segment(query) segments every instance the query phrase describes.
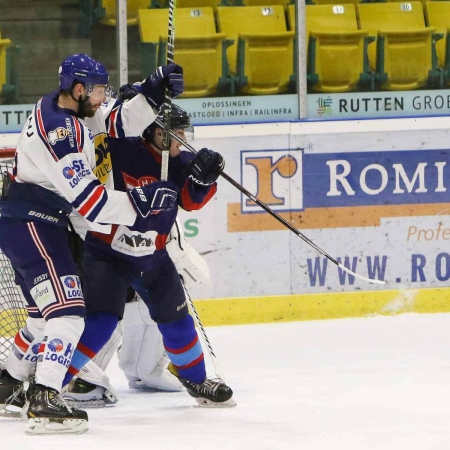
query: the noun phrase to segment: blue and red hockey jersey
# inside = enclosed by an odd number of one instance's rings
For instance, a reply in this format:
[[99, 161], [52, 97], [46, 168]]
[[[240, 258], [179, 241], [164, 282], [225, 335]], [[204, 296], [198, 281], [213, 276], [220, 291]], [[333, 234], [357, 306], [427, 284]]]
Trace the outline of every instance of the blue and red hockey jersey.
[[[105, 251], [139, 266], [141, 270], [148, 270], [156, 264], [159, 258], [165, 251], [165, 244], [169, 233], [175, 221], [177, 210], [147, 216], [153, 230], [147, 231], [131, 226], [113, 225], [111, 233], [107, 234], [95, 232], [89, 233], [86, 238], [86, 245]], [[115, 190], [126, 192], [136, 187], [145, 185], [160, 180], [161, 168], [161, 157], [150, 144], [141, 138], [127, 138], [123, 139], [108, 139], [108, 146], [113, 168]], [[210, 186], [201, 186], [195, 183], [183, 173], [183, 169], [195, 156], [187, 151], [182, 151], [176, 158], [170, 158], [169, 165], [168, 180], [176, 186], [178, 194], [178, 203], [181, 208], [188, 211], [197, 210], [203, 207], [214, 195], [217, 189], [216, 182]]]

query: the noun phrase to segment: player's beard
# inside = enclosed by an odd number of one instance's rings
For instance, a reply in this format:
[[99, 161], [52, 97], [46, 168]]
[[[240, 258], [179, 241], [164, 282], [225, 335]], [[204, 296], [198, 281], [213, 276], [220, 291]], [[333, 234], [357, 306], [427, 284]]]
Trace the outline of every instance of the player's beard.
[[95, 115], [96, 111], [93, 106], [91, 102], [89, 97], [88, 97], [84, 100], [83, 101], [82, 96], [81, 95], [78, 101], [78, 107], [77, 116], [81, 118], [89, 117], [93, 117]]

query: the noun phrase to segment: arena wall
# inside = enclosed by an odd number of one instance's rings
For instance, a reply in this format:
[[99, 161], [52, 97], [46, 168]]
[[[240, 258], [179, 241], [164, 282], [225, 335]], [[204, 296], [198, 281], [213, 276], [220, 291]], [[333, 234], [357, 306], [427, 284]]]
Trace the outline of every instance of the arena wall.
[[[450, 117], [273, 123], [243, 125], [197, 126], [194, 148], [210, 147], [224, 154], [228, 174], [284, 218], [327, 253], [353, 271], [366, 277], [386, 280], [386, 285], [372, 284], [349, 275], [268, 214], [224, 180], [220, 180], [217, 196], [201, 211], [181, 214], [186, 237], [208, 262], [211, 273], [211, 284], [194, 286], [190, 291], [204, 323], [210, 325], [353, 317], [381, 314], [450, 311], [450, 303], [446, 298], [449, 292], [450, 267], [449, 144]], [[0, 134], [0, 146], [14, 146], [18, 138], [17, 133]]]

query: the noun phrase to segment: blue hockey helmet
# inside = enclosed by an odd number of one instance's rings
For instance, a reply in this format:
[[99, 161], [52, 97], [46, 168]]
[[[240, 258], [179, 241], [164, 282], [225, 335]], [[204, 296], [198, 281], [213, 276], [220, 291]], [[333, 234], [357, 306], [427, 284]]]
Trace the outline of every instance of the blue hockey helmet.
[[105, 85], [109, 85], [109, 75], [104, 66], [88, 55], [80, 53], [68, 57], [61, 65], [59, 69], [59, 88], [62, 90], [70, 90], [75, 80], [84, 84], [97, 85], [95, 84]]

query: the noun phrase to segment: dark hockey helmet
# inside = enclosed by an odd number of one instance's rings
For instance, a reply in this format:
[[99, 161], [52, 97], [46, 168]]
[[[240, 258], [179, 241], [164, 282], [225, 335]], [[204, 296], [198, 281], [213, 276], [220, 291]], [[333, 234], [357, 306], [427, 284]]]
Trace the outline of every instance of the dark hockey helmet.
[[[191, 124], [190, 118], [186, 110], [177, 105], [172, 103], [171, 105], [170, 126], [171, 130], [178, 129], [184, 129], [185, 135], [187, 140], [193, 140], [194, 130]], [[143, 138], [146, 140], [153, 141], [153, 131], [157, 128], [162, 128], [154, 122], [144, 130], [143, 134]], [[159, 121], [163, 122], [164, 118], [161, 113], [156, 117]]]
[[109, 74], [103, 65], [87, 55], [82, 53], [69, 56], [61, 65], [59, 68], [59, 86], [60, 90], [70, 90], [75, 80], [84, 84], [85, 85], [89, 84], [94, 85], [98, 84], [109, 86]]

